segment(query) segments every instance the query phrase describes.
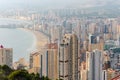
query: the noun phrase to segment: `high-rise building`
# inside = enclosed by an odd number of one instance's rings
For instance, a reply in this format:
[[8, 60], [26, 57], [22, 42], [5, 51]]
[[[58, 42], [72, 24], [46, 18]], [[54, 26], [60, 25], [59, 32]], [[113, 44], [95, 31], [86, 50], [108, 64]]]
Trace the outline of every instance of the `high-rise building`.
[[86, 62], [83, 61], [81, 64], [80, 71], [81, 74], [79, 75], [81, 75], [80, 80], [87, 80], [87, 73], [86, 66]]
[[47, 61], [48, 67], [47, 65], [48, 70], [47, 68], [48, 72], [48, 77], [53, 80], [59, 79], [58, 78], [58, 47], [57, 43], [51, 43], [47, 45]]
[[45, 76], [49, 77], [50, 79], [55, 80], [59, 78], [58, 75], [58, 47], [57, 43], [51, 43], [46, 45], [48, 46], [45, 48], [46, 49], [38, 52], [35, 52], [30, 55], [30, 68], [29, 72], [32, 73], [32, 72], [35, 73], [40, 73], [40, 77]]
[[36, 73], [34, 74], [39, 73], [40, 73], [40, 67], [41, 69], [40, 60], [40, 53], [38, 52], [34, 52], [30, 54], [30, 66], [29, 73]]
[[40, 53], [40, 77], [44, 76], [48, 76], [48, 53], [45, 51], [44, 51]]
[[96, 44], [97, 42], [97, 37], [93, 35], [89, 35], [89, 43], [92, 44]]
[[47, 55], [46, 51], [36, 51], [38, 52], [34, 52], [30, 54], [30, 66], [29, 73], [36, 73], [34, 74], [39, 73], [41, 78], [43, 76], [48, 76], [48, 67], [47, 69], [48, 65]]
[[79, 80], [79, 73], [80, 75], [79, 70], [79, 60], [78, 56], [79, 58], [78, 53], [78, 39], [76, 35], [74, 34], [65, 34], [61, 44], [60, 45], [59, 60], [59, 79], [68, 80]]
[[0, 65], [9, 65], [7, 66], [12, 67], [13, 59], [13, 49], [11, 48], [4, 48], [1, 44], [0, 49]]
[[86, 66], [88, 73], [88, 80], [102, 80], [102, 55], [101, 51], [97, 50], [92, 51], [94, 52], [87, 52], [86, 55]]
[[90, 52], [96, 49], [103, 50], [104, 50], [104, 41], [103, 37], [94, 35], [89, 35], [89, 42], [88, 51], [90, 51]]

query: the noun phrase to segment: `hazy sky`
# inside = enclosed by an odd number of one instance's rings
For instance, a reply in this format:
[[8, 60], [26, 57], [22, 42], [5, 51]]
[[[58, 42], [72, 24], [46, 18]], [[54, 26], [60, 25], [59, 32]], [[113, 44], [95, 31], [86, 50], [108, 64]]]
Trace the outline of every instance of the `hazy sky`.
[[17, 6], [17, 5], [21, 6], [25, 5], [28, 6], [26, 5], [32, 6], [36, 6], [34, 5], [42, 7], [40, 6], [48, 7], [52, 7], [50, 6], [55, 7], [71, 7], [69, 6], [73, 7], [71, 6], [78, 7], [82, 7], [80, 6], [84, 7], [89, 6], [87, 7], [91, 6], [94, 6], [107, 4], [120, 3], [120, 0], [0, 0], [0, 7], [5, 6], [5, 7], [10, 6]]
[[43, 5], [47, 4], [51, 4], [55, 3], [53, 4], [57, 3], [58, 4], [65, 3], [69, 4], [67, 3], [73, 3], [74, 2], [75, 3], [80, 2], [78, 3], [88, 2], [90, 0], [0, 0], [0, 4], [29, 4], [30, 2], [31, 6], [33, 4], [45, 4]]

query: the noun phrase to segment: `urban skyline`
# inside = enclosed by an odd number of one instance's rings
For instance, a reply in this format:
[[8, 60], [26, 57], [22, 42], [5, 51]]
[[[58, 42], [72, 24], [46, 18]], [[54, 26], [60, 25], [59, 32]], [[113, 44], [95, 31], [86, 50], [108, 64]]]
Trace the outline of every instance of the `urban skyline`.
[[[0, 80], [58, 80], [120, 80], [120, 10], [119, 12], [120, 7], [119, 0], [115, 1], [111, 0], [86, 0], [82, 1], [74, 0], [67, 1], [59, 0], [29, 1], [27, 0], [23, 1], [13, 0], [9, 1], [5, 0], [4, 1], [0, 0], [1, 7], [0, 10]], [[21, 75], [25, 73], [27, 75]]]

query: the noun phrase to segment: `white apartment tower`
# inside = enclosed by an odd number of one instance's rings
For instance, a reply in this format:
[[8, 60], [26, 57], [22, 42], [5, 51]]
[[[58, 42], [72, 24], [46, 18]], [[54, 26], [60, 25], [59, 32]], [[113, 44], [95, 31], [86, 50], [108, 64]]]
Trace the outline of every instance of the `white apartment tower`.
[[92, 51], [94, 52], [87, 52], [86, 55], [86, 65], [88, 76], [88, 80], [102, 80], [102, 55], [101, 51], [97, 50]]

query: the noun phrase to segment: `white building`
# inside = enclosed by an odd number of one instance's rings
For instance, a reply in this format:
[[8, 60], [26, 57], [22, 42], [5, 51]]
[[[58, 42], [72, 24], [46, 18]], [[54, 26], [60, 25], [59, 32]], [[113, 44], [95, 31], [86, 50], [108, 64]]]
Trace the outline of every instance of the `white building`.
[[92, 51], [94, 52], [87, 52], [86, 55], [86, 66], [88, 73], [88, 80], [102, 80], [102, 55], [101, 51], [97, 50]]
[[2, 44], [0, 47], [0, 65], [7, 65], [12, 68], [13, 56], [13, 49], [11, 48], [3, 48]]

